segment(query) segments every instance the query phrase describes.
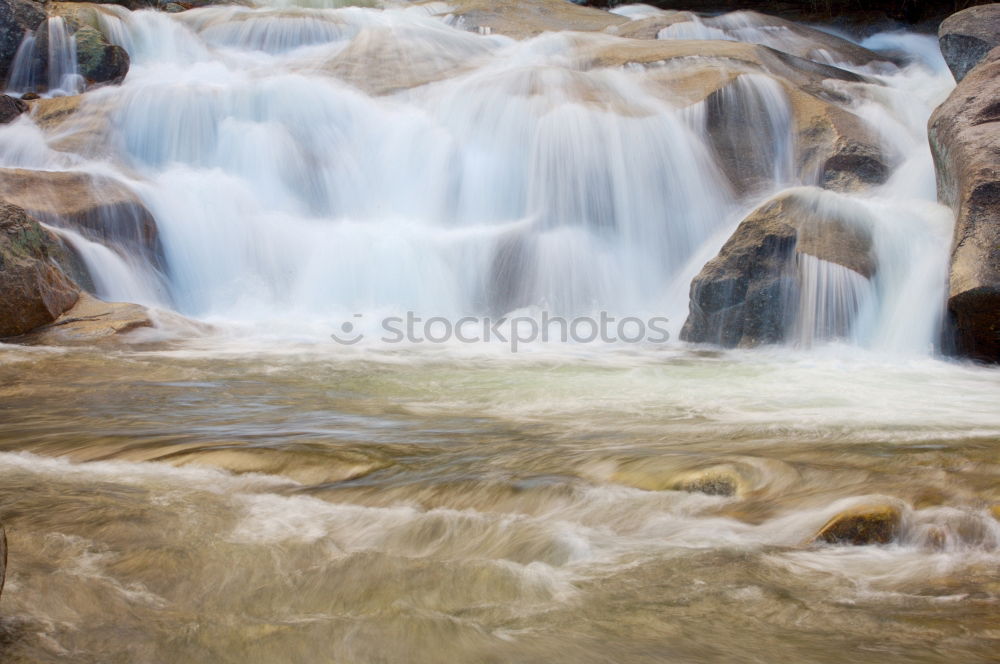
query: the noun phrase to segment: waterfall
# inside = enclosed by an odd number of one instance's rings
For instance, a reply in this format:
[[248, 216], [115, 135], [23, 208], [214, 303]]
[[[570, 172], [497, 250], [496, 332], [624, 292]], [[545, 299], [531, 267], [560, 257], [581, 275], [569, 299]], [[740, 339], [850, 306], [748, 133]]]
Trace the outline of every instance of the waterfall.
[[[802, 181], [795, 165], [796, 131], [788, 90], [772, 77], [736, 67], [729, 82], [693, 105], [666, 98], [655, 83], [675, 70], [656, 64], [608, 68], [585, 66], [586, 53], [613, 43], [607, 35], [548, 33], [526, 40], [462, 31], [424, 8], [279, 8], [209, 7], [175, 15], [149, 11], [100, 13], [102, 31], [131, 56], [132, 69], [121, 88], [87, 93], [107, 107], [108, 135], [99, 169], [127, 181], [156, 219], [165, 265], [165, 294], [142, 273], [136, 261], [69, 238], [84, 256], [102, 295], [168, 303], [183, 314], [221, 321], [307, 321], [326, 325], [360, 312], [417, 310], [429, 315], [496, 315], [535, 306], [563, 316], [605, 310], [622, 314], [667, 314], [676, 333], [687, 313], [687, 285], [753, 203]], [[945, 259], [939, 244], [948, 232], [946, 214], [924, 199], [933, 169], [921, 134], [933, 95], [948, 85], [941, 73], [919, 62], [898, 71], [856, 68], [883, 83], [835, 91], [858, 117], [871, 123], [899, 165], [888, 185], [850, 198], [870, 212], [880, 270], [869, 279], [809, 255], [800, 255], [794, 343], [806, 346], [836, 337], [869, 347], [898, 347], [926, 353], [940, 321], [940, 301], [928, 303], [944, 281]], [[660, 32], [660, 39], [704, 38], [753, 41], [775, 46], [802, 36], [737, 17], [724, 21], [679, 23]], [[67, 93], [78, 89], [73, 40], [61, 17], [48, 20], [49, 86]], [[727, 141], [757, 185], [734, 192], [731, 165], [719, 162], [720, 141]], [[50, 151], [48, 169], [95, 169], [94, 163], [67, 164], [65, 154]], [[696, 55], [669, 65], [681, 72], [704, 62]], [[913, 260], [929, 260], [926, 275], [917, 274]], [[19, 64], [16, 86], [32, 85]], [[35, 42], [24, 40], [25, 62]], [[0, 166], [17, 166], [0, 152]]]
[[37, 90], [40, 84], [39, 65], [36, 54], [36, 39], [33, 33], [26, 33], [20, 44], [13, 60], [7, 85], [7, 91], [17, 94]]
[[75, 94], [82, 90], [83, 82], [78, 72], [77, 61], [76, 40], [63, 18], [59, 16], [52, 16], [47, 21], [48, 55], [48, 89], [50, 93]]

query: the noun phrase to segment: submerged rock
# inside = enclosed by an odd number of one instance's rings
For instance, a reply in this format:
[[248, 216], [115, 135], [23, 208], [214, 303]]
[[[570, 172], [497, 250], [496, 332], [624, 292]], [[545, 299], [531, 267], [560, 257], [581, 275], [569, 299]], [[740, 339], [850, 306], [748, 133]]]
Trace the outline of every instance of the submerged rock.
[[992, 50], [983, 62], [969, 72], [945, 102], [934, 111], [929, 124], [929, 137], [937, 171], [938, 199], [955, 211], [956, 221], [951, 258], [948, 307], [954, 332], [954, 347], [959, 355], [990, 362], [1000, 362], [1000, 47]]
[[952, 15], [942, 22], [938, 31], [940, 48], [945, 60], [957, 81], [961, 81], [992, 49], [1000, 45], [1000, 2], [968, 8]]
[[702, 493], [707, 495], [724, 496], [734, 496], [741, 492], [744, 484], [743, 478], [734, 469], [727, 467], [719, 467], [706, 469], [689, 473], [683, 476], [677, 481], [676, 489], [692, 493]]
[[849, 509], [833, 517], [821, 528], [812, 541], [833, 544], [861, 545], [878, 544], [889, 544], [898, 537], [901, 526], [902, 517], [899, 509], [890, 505], [867, 505]]
[[692, 282], [690, 294], [690, 312], [681, 332], [681, 339], [692, 342], [713, 343], [728, 347], [748, 347], [784, 341], [797, 312], [799, 284], [798, 261], [803, 254], [846, 268], [865, 278], [871, 277], [877, 269], [873, 259], [870, 226], [862, 211], [834, 194], [811, 188], [801, 188], [788, 191], [762, 205], [745, 218], [714, 259], [708, 262]]
[[68, 345], [100, 342], [141, 328], [154, 326], [148, 309], [138, 304], [127, 303], [105, 302], [82, 291], [75, 305], [49, 324], [38, 328], [13, 340], [19, 343], [43, 345]]
[[0, 124], [4, 124], [12, 121], [28, 110], [28, 105], [25, 101], [6, 95], [0, 95]]
[[63, 250], [59, 241], [21, 208], [5, 202], [0, 202], [0, 294], [0, 337], [16, 336], [55, 320], [78, 301], [79, 289], [62, 271], [56, 263], [56, 258]]

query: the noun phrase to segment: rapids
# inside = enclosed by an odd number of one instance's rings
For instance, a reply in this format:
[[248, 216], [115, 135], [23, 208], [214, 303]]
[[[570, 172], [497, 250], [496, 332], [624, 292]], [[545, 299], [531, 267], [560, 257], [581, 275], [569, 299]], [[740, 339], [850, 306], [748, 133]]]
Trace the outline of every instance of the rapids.
[[[814, 174], [795, 169], [792, 99], [773, 77], [739, 68], [720, 99], [752, 120], [762, 188], [744, 193], [731, 187], [710, 144], [708, 104], [663, 94], [659, 81], [685, 76], [703, 64], [697, 55], [662, 64], [599, 66], [593, 54], [622, 40], [601, 32], [546, 32], [520, 41], [491, 30], [467, 31], [444, 3], [388, 3], [383, 7], [277, 1], [266, 7], [212, 6], [173, 14], [106, 7], [99, 17], [102, 33], [128, 51], [132, 64], [123, 85], [88, 90], [73, 118], [49, 127], [24, 117], [0, 128], [0, 168], [86, 172], [122, 183], [153, 213], [161, 254], [156, 261], [53, 223], [86, 265], [98, 296], [153, 306], [159, 325], [112, 347], [0, 346], [0, 514], [9, 537], [10, 562], [0, 610], [0, 651], [9, 662], [775, 662], [994, 661], [1000, 632], [1000, 523], [990, 509], [1000, 503], [1000, 376], [993, 370], [943, 359], [939, 352], [952, 217], [937, 201], [925, 121], [954, 84], [931, 36], [885, 32], [862, 42], [899, 64], [841, 62], [821, 48], [812, 57], [864, 77], [855, 83], [828, 81], [828, 92], [874, 129], [893, 167], [888, 182], [862, 194], [818, 191]], [[753, 207], [788, 187], [871, 230], [878, 272], [871, 278], [808, 255], [796, 265], [803, 288], [787, 346], [726, 351], [678, 342], [692, 279]], [[377, 321], [409, 311], [427, 316], [663, 316], [673, 338], [666, 344], [530, 342], [514, 353], [506, 343], [385, 343]], [[839, 547], [810, 542], [830, 516], [873, 501], [895, 505], [903, 516], [898, 540], [886, 546]], [[663, 29], [658, 39], [724, 39], [806, 49], [799, 34], [732, 21]], [[80, 85], [59, 20], [48, 22], [49, 97], [76, 93]], [[30, 71], [37, 35], [24, 40], [8, 87], [17, 92], [42, 86]], [[723, 491], [682, 490], [704, 473], [725, 478]], [[615, 12], [634, 21], [658, 17], [658, 10], [636, 5]], [[364, 339], [351, 346], [330, 339], [347, 321]]]

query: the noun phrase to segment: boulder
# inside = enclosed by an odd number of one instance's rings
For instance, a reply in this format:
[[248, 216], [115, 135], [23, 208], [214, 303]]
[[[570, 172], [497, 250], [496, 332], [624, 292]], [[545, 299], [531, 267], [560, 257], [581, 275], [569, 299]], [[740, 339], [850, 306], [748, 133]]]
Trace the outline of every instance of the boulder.
[[12, 121], [28, 110], [29, 106], [25, 101], [6, 95], [0, 95], [0, 124], [4, 124]]
[[940, 49], [957, 82], [961, 80], [994, 48], [1000, 45], [1000, 3], [970, 7], [952, 15], [942, 22], [938, 31]]
[[457, 27], [476, 32], [505, 35], [518, 39], [532, 37], [548, 31], [579, 31], [584, 32], [599, 31], [628, 22], [627, 18], [601, 10], [579, 6], [565, 0], [533, 0], [529, 2], [522, 0], [451, 0], [446, 2], [434, 1], [419, 3], [431, 15], [449, 16]]
[[32, 0], [0, 0], [0, 83], [6, 82], [9, 75], [11, 65], [26, 31], [33, 31], [45, 20], [46, 16], [43, 3]]
[[584, 69], [640, 64], [649, 66], [646, 77], [649, 90], [680, 106], [705, 102], [706, 134], [725, 173], [738, 193], [756, 193], [773, 183], [774, 147], [779, 137], [769, 135], [763, 121], [768, 91], [753, 88], [741, 75], [765, 76], [778, 83], [789, 109], [791, 127], [774, 129], [792, 132], [794, 169], [805, 183], [837, 191], [853, 191], [885, 183], [891, 171], [889, 155], [885, 154], [874, 131], [860, 118], [845, 107], [851, 100], [829, 84], [832, 80], [842, 87], [857, 84], [879, 85], [874, 81], [841, 69], [783, 53], [765, 46], [733, 41], [672, 41], [611, 38], [604, 35], [581, 35], [576, 38], [580, 64]]
[[84, 26], [75, 32], [76, 41], [78, 70], [88, 83], [111, 84], [119, 84], [125, 77], [129, 69], [130, 61], [127, 53], [121, 46], [110, 44], [106, 39], [97, 29], [89, 26]]
[[728, 39], [763, 45], [797, 57], [827, 64], [832, 62], [857, 67], [874, 64], [891, 65], [886, 57], [833, 34], [780, 18], [752, 11], [735, 11], [719, 16], [701, 18], [690, 12], [686, 12], [680, 17], [673, 16], [667, 17], [669, 24], [664, 26], [664, 32], [656, 34], [661, 39], [684, 39], [700, 34], [702, 39]]
[[0, 169], [0, 197], [27, 210], [30, 214], [47, 223], [79, 232], [96, 241], [121, 247], [128, 253], [142, 256], [156, 267], [163, 267], [163, 256], [154, 218], [137, 197], [128, 189], [117, 181], [106, 177], [73, 171], [36, 171], [20, 169]]
[[18, 343], [37, 345], [68, 345], [97, 343], [113, 340], [120, 335], [142, 328], [152, 327], [154, 324], [148, 309], [140, 305], [128, 303], [105, 302], [85, 292], [80, 292], [78, 300], [75, 305], [52, 322], [11, 340]]
[[78, 302], [79, 289], [56, 264], [56, 259], [64, 250], [58, 239], [25, 213], [23, 209], [6, 202], [0, 202], [0, 294], [0, 337], [16, 336], [53, 321]]
[[846, 268], [865, 278], [871, 277], [877, 269], [873, 259], [870, 222], [858, 209], [836, 194], [812, 187], [789, 190], [766, 202], [744, 219], [716, 257], [707, 263], [693, 281], [690, 290], [690, 312], [681, 332], [681, 339], [689, 342], [712, 343], [728, 347], [748, 347], [785, 341], [797, 312], [799, 287], [798, 256], [805, 254]]
[[948, 308], [953, 329], [955, 350], [960, 355], [988, 362], [1000, 362], [1000, 46], [965, 76], [950, 96], [932, 115], [929, 122], [929, 138], [937, 172], [938, 199], [954, 211], [956, 220], [951, 257]]
[[901, 526], [902, 517], [899, 509], [891, 505], [865, 505], [852, 508], [836, 515], [823, 526], [811, 541], [815, 543], [842, 544], [854, 545], [889, 544], [898, 537]]

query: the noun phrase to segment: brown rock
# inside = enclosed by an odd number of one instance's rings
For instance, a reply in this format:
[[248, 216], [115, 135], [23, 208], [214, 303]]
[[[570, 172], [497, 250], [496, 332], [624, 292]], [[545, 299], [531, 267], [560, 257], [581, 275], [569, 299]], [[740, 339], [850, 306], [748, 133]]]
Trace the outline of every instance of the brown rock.
[[874, 544], [889, 544], [897, 538], [901, 527], [901, 514], [898, 508], [890, 505], [870, 505], [850, 509], [835, 516], [822, 527], [812, 541], [833, 544], [865, 545]]
[[140, 328], [154, 326], [147, 308], [137, 304], [105, 302], [81, 291], [78, 303], [52, 323], [36, 329], [11, 341], [34, 345], [63, 345], [88, 344], [110, 340], [118, 336]]
[[118, 245], [130, 253], [142, 255], [153, 265], [162, 267], [162, 254], [154, 218], [132, 192], [116, 181], [106, 177], [77, 172], [34, 171], [19, 169], [0, 169], [0, 197], [20, 206], [42, 221], [79, 232], [105, 244]]
[[992, 50], [983, 62], [969, 72], [945, 102], [934, 111], [929, 124], [929, 137], [937, 171], [938, 199], [955, 211], [956, 222], [951, 255], [948, 308], [954, 332], [956, 353], [986, 362], [1000, 362], [1000, 47]]
[[0, 294], [0, 337], [15, 336], [51, 322], [77, 302], [79, 290], [55, 263], [55, 256], [63, 250], [59, 241], [20, 208], [5, 202], [0, 202]]
[[681, 339], [692, 342], [747, 347], [783, 341], [795, 316], [798, 288], [797, 254], [806, 254], [850, 269], [868, 278], [876, 271], [871, 251], [870, 222], [860, 211], [837, 195], [814, 188], [800, 188], [788, 191], [765, 203], [744, 219], [716, 257], [709, 261], [692, 282], [689, 315], [681, 331]]
[[452, 16], [456, 26], [472, 31], [496, 33], [519, 39], [532, 37], [547, 31], [598, 31], [627, 22], [627, 18], [596, 9], [580, 6], [564, 0], [532, 0], [528, 2], [521, 0], [451, 0], [447, 3], [435, 2], [420, 3], [430, 10]]

